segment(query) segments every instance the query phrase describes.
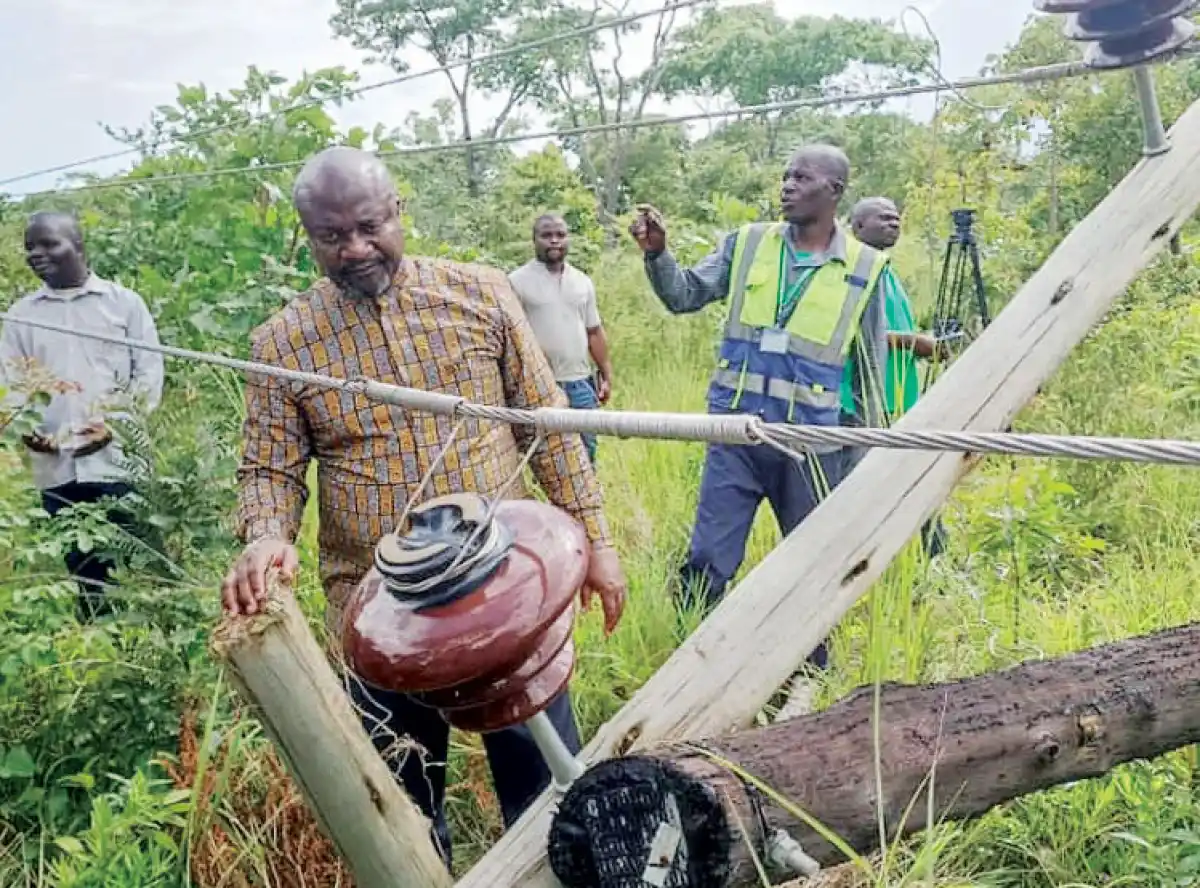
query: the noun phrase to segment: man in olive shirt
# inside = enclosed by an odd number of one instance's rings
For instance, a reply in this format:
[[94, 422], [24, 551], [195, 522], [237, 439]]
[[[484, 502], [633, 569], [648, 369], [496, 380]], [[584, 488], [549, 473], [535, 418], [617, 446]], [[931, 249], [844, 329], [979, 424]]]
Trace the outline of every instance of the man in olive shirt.
[[[536, 219], [533, 229], [535, 258], [509, 275], [510, 282], [519, 299], [537, 340], [549, 362], [557, 383], [567, 396], [571, 407], [578, 409], [594, 409], [610, 399], [612, 387], [612, 367], [605, 333], [598, 310], [594, 284], [587, 275], [566, 261], [569, 245], [569, 232], [565, 221], [560, 215], [546, 214]], [[594, 463], [596, 454], [595, 436], [583, 435], [590, 460]], [[593, 360], [597, 368], [595, 381], [592, 370]]]

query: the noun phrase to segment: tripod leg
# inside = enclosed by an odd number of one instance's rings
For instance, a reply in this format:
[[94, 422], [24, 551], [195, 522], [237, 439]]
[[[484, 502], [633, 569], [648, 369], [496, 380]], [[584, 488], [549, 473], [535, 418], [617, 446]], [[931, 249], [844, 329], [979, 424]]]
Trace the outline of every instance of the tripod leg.
[[965, 287], [968, 257], [966, 245], [960, 244], [956, 256], [951, 286], [953, 295], [950, 307], [951, 317], [955, 319], [957, 330], [965, 333], [966, 308], [965, 293]]
[[977, 309], [979, 313], [983, 327], [987, 327], [991, 321], [978, 251], [976, 244], [972, 241], [968, 247], [971, 264], [974, 294]]
[[[943, 260], [941, 272], [938, 283], [938, 290], [935, 302], [933, 320], [933, 333], [936, 338], [942, 336], [946, 333], [944, 319], [949, 318], [948, 291], [949, 270], [952, 262], [954, 241], [953, 236], [947, 244]], [[921, 388], [923, 394], [933, 382], [934, 363], [930, 362], [925, 367], [925, 378]]]
[[938, 290], [934, 308], [934, 335], [941, 335], [944, 331], [938, 329], [939, 321], [949, 316], [948, 293], [949, 272], [954, 253], [954, 243], [952, 239], [947, 245], [944, 255], [940, 276], [938, 282]]

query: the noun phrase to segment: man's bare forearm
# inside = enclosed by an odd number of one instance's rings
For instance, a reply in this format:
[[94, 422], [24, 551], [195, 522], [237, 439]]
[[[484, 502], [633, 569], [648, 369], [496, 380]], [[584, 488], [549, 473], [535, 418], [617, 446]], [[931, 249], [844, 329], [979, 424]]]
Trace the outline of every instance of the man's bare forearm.
[[602, 377], [611, 381], [613, 376], [613, 369], [609, 352], [605, 330], [602, 326], [588, 331], [588, 343], [590, 356], [597, 367]]

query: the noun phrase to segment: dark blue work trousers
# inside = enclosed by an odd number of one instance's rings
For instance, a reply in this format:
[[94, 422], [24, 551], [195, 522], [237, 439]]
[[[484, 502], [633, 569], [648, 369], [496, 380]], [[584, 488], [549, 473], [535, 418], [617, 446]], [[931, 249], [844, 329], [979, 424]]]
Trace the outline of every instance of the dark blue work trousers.
[[[710, 444], [707, 451], [689, 554], [681, 573], [678, 604], [682, 608], [700, 607], [705, 615], [720, 602], [745, 556], [746, 543], [758, 508], [764, 498], [769, 502], [784, 536], [790, 534], [840, 481], [844, 456], [839, 452], [801, 460], [766, 446]], [[827, 648], [824, 641], [809, 656], [809, 662], [821, 669], [827, 665]]]
[[[350, 696], [373, 743], [411, 799], [433, 823], [433, 838], [448, 867], [452, 864], [451, 839], [444, 809], [450, 728], [440, 713], [405, 694], [367, 687], [350, 678]], [[506, 830], [511, 826], [550, 783], [551, 774], [528, 728], [522, 725], [481, 735]], [[571, 753], [578, 754], [582, 745], [567, 690], [563, 692], [546, 708], [546, 714]]]

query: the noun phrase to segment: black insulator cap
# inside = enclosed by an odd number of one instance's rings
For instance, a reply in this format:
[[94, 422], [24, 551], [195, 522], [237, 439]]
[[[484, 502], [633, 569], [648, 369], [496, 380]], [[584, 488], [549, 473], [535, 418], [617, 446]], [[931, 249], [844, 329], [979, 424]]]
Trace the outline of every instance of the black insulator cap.
[[1080, 41], [1097, 41], [1131, 37], [1155, 30], [1161, 30], [1163, 24], [1185, 15], [1197, 5], [1198, 0], [1126, 0], [1122, 2], [1083, 10], [1068, 17], [1062, 33], [1069, 39]]
[[1128, 0], [1034, 0], [1034, 7], [1039, 11], [1054, 14], [1076, 13], [1086, 10], [1118, 5], [1128, 2]]
[[[551, 823], [548, 840], [548, 860], [555, 875], [566, 888], [644, 888], [647, 865], [655, 865], [662, 888], [725, 888], [731, 880], [733, 841], [744, 841], [738, 824], [730, 822], [720, 798], [710, 786], [660, 758], [631, 756], [601, 761], [574, 782], [561, 801]], [[683, 839], [652, 861], [650, 855], [660, 830], [680, 829]], [[670, 823], [677, 813], [678, 825]]]
[[1085, 62], [1089, 67], [1101, 70], [1110, 70], [1145, 64], [1168, 55], [1182, 48], [1191, 41], [1195, 33], [1195, 26], [1187, 19], [1174, 19], [1165, 21], [1151, 29], [1131, 37], [1108, 39], [1091, 44], [1085, 53]]
[[[446, 603], [468, 593], [485, 581], [505, 559], [512, 543], [511, 532], [488, 515], [490, 504], [485, 497], [472, 493], [462, 493], [438, 497], [425, 502], [410, 513], [407, 530], [402, 528], [381, 538], [375, 548], [375, 566], [384, 577], [388, 590], [399, 600], [409, 599], [422, 606]], [[444, 581], [428, 589], [416, 591], [411, 589], [444, 574]], [[457, 562], [465, 567], [451, 575], [446, 572]], [[479, 558], [486, 546], [488, 553]]]
[[1129, 67], [1148, 63], [1179, 50], [1193, 38], [1196, 28], [1186, 17], [1200, 0], [1034, 0], [1035, 9], [1044, 12], [1069, 16], [1062, 32], [1068, 39], [1088, 43], [1083, 62], [1089, 67], [1102, 70]]

